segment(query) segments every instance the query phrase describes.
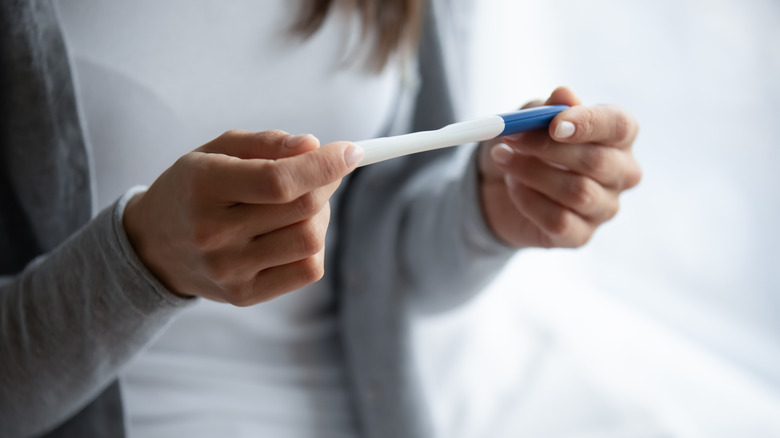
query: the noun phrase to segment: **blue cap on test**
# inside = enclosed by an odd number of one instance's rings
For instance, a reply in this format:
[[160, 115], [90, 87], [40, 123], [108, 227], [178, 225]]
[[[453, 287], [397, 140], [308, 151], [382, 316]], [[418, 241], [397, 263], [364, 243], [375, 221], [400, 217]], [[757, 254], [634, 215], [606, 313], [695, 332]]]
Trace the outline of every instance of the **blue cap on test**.
[[505, 126], [504, 131], [498, 136], [504, 136], [518, 133], [530, 130], [543, 128], [547, 127], [554, 118], [561, 112], [569, 108], [567, 105], [553, 105], [549, 106], [544, 106], [536, 108], [531, 108], [509, 113], [498, 114], [504, 120]]

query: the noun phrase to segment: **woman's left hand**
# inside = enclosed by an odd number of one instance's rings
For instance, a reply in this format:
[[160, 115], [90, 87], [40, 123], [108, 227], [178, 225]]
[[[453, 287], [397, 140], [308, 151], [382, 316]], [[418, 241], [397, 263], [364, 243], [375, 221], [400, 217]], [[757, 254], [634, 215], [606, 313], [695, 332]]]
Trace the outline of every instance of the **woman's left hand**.
[[[540, 130], [500, 138], [482, 145], [480, 153], [480, 191], [483, 213], [488, 224], [496, 236], [513, 247], [579, 247], [589, 241], [596, 228], [616, 215], [619, 206], [618, 197], [624, 190], [637, 186], [641, 177], [641, 170], [632, 153], [632, 146], [638, 131], [638, 123], [628, 112], [613, 106], [582, 107], [578, 98], [568, 88], [557, 88], [545, 104], [552, 105], [562, 104], [573, 106], [557, 116], [547, 130]], [[533, 102], [525, 107], [536, 106], [542, 102]]]

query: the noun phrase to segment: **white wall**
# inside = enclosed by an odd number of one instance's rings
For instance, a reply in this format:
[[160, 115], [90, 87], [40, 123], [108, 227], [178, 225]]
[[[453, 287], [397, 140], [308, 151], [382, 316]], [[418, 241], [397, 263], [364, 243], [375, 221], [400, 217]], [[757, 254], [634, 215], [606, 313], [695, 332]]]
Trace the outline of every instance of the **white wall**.
[[479, 300], [455, 313], [419, 322], [419, 352], [442, 436], [627, 436], [678, 436], [683, 437], [780, 436], [780, 201], [780, 3], [773, 0], [658, 0], [651, 2], [608, 0], [479, 0], [478, 11], [473, 114], [501, 112], [548, 93], [557, 85], [569, 85], [588, 103], [616, 103], [631, 110], [643, 126], [635, 148], [646, 175], [640, 187], [624, 195], [620, 215], [600, 231], [586, 248], [576, 251], [523, 251]]

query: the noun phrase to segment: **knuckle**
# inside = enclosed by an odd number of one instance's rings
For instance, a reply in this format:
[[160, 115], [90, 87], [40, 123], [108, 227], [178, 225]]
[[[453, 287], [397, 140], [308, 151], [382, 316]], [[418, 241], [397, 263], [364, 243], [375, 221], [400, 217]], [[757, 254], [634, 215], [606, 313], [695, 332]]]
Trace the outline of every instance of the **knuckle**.
[[274, 130], [269, 130], [256, 132], [252, 134], [253, 138], [259, 145], [268, 144], [280, 144], [290, 135], [285, 131], [277, 129], [272, 129]]
[[217, 174], [220, 165], [220, 161], [226, 158], [221, 155], [207, 153], [209, 154], [187, 154], [179, 160], [187, 169], [183, 181], [185, 194], [192, 198], [197, 198], [205, 195], [209, 196], [213, 194], [214, 190], [214, 175]]
[[597, 199], [596, 190], [594, 184], [589, 178], [583, 177], [573, 177], [568, 188], [568, 195], [570, 203], [576, 208], [580, 208], [589, 206]]
[[592, 236], [592, 231], [587, 233], [583, 233], [573, 237], [570, 242], [570, 248], [579, 248], [585, 246], [590, 240]]
[[286, 167], [279, 165], [275, 162], [268, 162], [264, 170], [264, 180], [263, 185], [270, 198], [279, 203], [287, 203], [294, 200], [293, 180], [289, 172]]
[[286, 287], [283, 283], [279, 283], [275, 281], [273, 276], [263, 275], [265, 272], [261, 272], [248, 282], [244, 289], [236, 298], [239, 307], [245, 307], [268, 302], [281, 295], [292, 290]]
[[295, 211], [299, 217], [305, 218], [313, 216], [322, 209], [321, 203], [317, 196], [314, 192], [308, 192], [297, 199], [294, 203], [294, 207]]
[[618, 120], [616, 120], [616, 132], [621, 142], [626, 143], [632, 143], [636, 138], [639, 131], [639, 123], [630, 113], [620, 110]]
[[556, 236], [562, 236], [567, 235], [572, 226], [572, 222], [570, 214], [566, 210], [561, 208], [548, 215], [544, 223], [545, 230], [550, 234]]
[[586, 148], [586, 151], [583, 155], [581, 162], [586, 173], [593, 175], [602, 175], [608, 172], [610, 165], [610, 154], [606, 148], [595, 146]]
[[630, 117], [624, 112], [621, 111], [616, 113], [615, 117], [613, 118], [613, 122], [614, 138], [619, 142], [624, 142], [632, 138], [632, 125], [632, 121]]
[[288, 136], [289, 134], [285, 131], [278, 129], [274, 129], [272, 130], [262, 131], [257, 134], [273, 138], [284, 138]]
[[334, 181], [342, 177], [348, 167], [342, 153], [337, 156], [329, 156], [328, 159], [322, 161], [319, 169], [328, 181]]
[[629, 172], [627, 173], [625, 182], [626, 188], [632, 188], [638, 185], [641, 181], [643, 174], [643, 172], [641, 168], [638, 164], [634, 164]]
[[237, 307], [248, 307], [260, 302], [260, 298], [255, 296], [247, 287], [237, 285], [229, 288], [225, 288], [226, 296], [223, 298], [230, 304]]
[[558, 247], [558, 246], [547, 234], [541, 233], [540, 232], [541, 235], [538, 240], [539, 241], [539, 245], [537, 245], [541, 248], [548, 249], [552, 249]]
[[238, 129], [231, 129], [222, 133], [219, 137], [220, 139], [225, 140], [232, 140], [247, 134], [247, 131], [242, 130]]
[[318, 227], [313, 221], [310, 220], [303, 223], [300, 228], [298, 235], [298, 247], [301, 252], [302, 253], [310, 256], [319, 253], [324, 247], [324, 239]]
[[619, 201], [615, 200], [610, 206], [607, 210], [607, 220], [611, 220], [616, 217], [620, 209]]
[[314, 256], [301, 260], [301, 279], [307, 284], [316, 282], [323, 278], [325, 271], [323, 262], [320, 258]]
[[208, 179], [209, 172], [214, 166], [210, 159], [209, 154], [199, 156], [195, 156], [191, 154], [187, 154], [179, 159], [176, 164], [188, 169], [185, 173], [185, 189], [190, 193], [199, 193], [206, 184]]

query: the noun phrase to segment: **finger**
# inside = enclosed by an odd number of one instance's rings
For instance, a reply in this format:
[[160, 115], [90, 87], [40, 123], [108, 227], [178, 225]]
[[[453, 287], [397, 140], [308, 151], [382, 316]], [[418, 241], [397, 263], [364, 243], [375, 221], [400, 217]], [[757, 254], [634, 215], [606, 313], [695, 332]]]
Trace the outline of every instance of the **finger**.
[[216, 153], [244, 159], [277, 159], [289, 157], [310, 151], [319, 147], [319, 140], [310, 134], [291, 135], [283, 131], [276, 130], [257, 132], [251, 132], [239, 130], [229, 130], [210, 142], [197, 149], [198, 152]]
[[246, 307], [269, 301], [282, 295], [293, 291], [321, 279], [324, 273], [324, 250], [312, 256], [288, 264], [276, 266], [257, 272], [253, 277], [237, 286], [231, 287], [229, 291], [217, 300], [240, 307]]
[[[225, 233], [213, 235], [210, 241], [199, 242], [198, 248], [202, 251], [204, 259], [201, 271], [214, 283], [229, 289], [228, 295], [237, 293], [241, 294], [246, 292], [245, 284], [260, 271], [296, 262], [314, 256], [324, 250], [325, 238], [331, 210], [327, 205], [316, 216], [256, 238], [238, 240], [225, 237]], [[220, 243], [214, 241], [220, 238], [224, 241]]]
[[567, 105], [572, 107], [582, 105], [581, 100], [576, 96], [574, 92], [567, 87], [557, 87], [551, 94], [549, 98], [545, 101], [545, 105]]
[[283, 228], [257, 237], [242, 251], [246, 266], [255, 271], [261, 270], [290, 263], [310, 257], [321, 251], [324, 247], [330, 211], [327, 206], [313, 217]]
[[501, 143], [500, 139], [493, 139], [495, 140], [486, 141], [480, 144], [478, 154], [478, 164], [480, 172], [480, 176], [485, 179], [494, 180], [499, 180], [503, 177], [503, 173], [497, 165], [496, 162], [496, 158], [494, 155], [494, 150], [496, 145]]
[[232, 228], [238, 235], [246, 237], [257, 236], [271, 232], [312, 217], [321, 211], [327, 205], [329, 200], [341, 182], [338, 181], [304, 194], [290, 203], [282, 204], [237, 204], [228, 209], [224, 209], [222, 216], [224, 222], [239, 224]]
[[502, 167], [512, 179], [544, 195], [559, 204], [596, 223], [602, 223], [614, 217], [618, 209], [617, 197], [591, 178], [550, 166], [545, 162], [533, 157], [515, 154], [510, 162]]
[[580, 216], [536, 191], [518, 182], [511, 177], [507, 177], [506, 181], [510, 198], [513, 203], [524, 216], [538, 227], [541, 233], [539, 243], [542, 247], [564, 247], [573, 248], [585, 245], [592, 235], [594, 228]]
[[324, 274], [324, 250], [313, 256], [288, 264], [267, 269], [259, 272], [253, 280], [252, 293], [245, 301], [234, 305], [246, 306], [268, 301], [289, 292], [293, 291], [320, 280]]
[[606, 187], [620, 190], [636, 186], [641, 175], [641, 171], [638, 164], [633, 156], [615, 148], [596, 144], [571, 144], [555, 142], [546, 132], [540, 132], [530, 132], [515, 140], [507, 138], [505, 143], [515, 151], [523, 155], [533, 156], [547, 162], [562, 166], [572, 171], [592, 178]]
[[573, 107], [562, 112], [551, 122], [548, 132], [556, 141], [568, 143], [594, 143], [621, 148], [629, 148], [638, 134], [638, 122], [626, 111], [614, 106], [602, 105], [585, 107], [581, 106]]
[[[481, 146], [479, 153], [479, 166], [482, 176], [490, 178], [503, 178], [503, 172], [499, 171], [490, 157], [491, 152], [494, 146], [504, 141], [504, 137], [485, 142]], [[571, 106], [580, 105], [581, 102], [571, 90], [565, 87], [558, 87], [545, 102], [539, 99], [530, 101], [520, 108], [525, 109], [536, 107], [543, 105], [566, 105]], [[516, 139], [520, 138], [523, 134], [517, 134], [509, 137]]]
[[194, 190], [216, 201], [232, 203], [277, 204], [289, 203], [306, 193], [335, 182], [341, 179], [356, 167], [363, 155], [362, 149], [348, 142], [335, 142], [306, 153], [276, 160], [264, 160], [256, 159], [244, 160], [219, 154], [203, 154], [198, 157], [200, 164], [195, 166], [196, 174], [193, 178]]
[[[495, 145], [501, 143], [505, 137], [500, 137], [495, 139], [486, 141], [480, 144], [480, 148], [478, 158], [480, 172], [483, 177], [498, 179], [496, 178], [503, 178], [503, 173], [498, 169], [490, 155]], [[526, 109], [540, 106], [546, 103], [543, 101], [538, 99], [536, 100], [530, 101], [521, 107], [521, 109]]]
[[527, 109], [541, 106], [545, 104], [545, 102], [540, 99], [538, 99], [530, 101], [521, 107], [521, 109]]

